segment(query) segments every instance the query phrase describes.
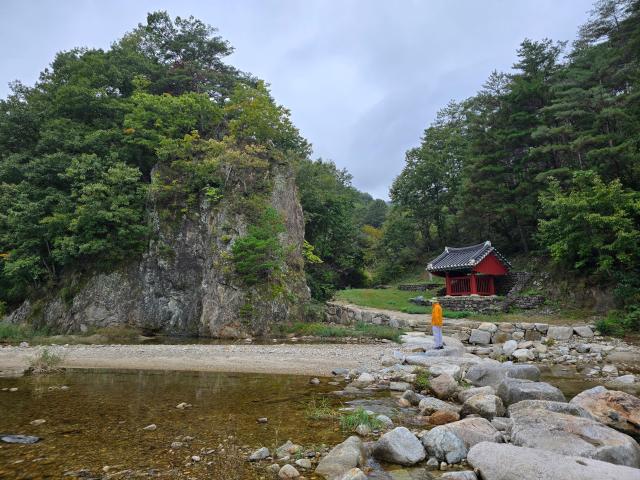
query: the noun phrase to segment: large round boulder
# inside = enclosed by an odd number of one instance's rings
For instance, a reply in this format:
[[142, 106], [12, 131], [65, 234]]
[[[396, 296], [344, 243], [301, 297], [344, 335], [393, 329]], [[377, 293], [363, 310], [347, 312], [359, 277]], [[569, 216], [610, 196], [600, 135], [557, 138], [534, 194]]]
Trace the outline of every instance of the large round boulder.
[[634, 437], [636, 440], [640, 440], [640, 399], [630, 394], [621, 391], [609, 390], [602, 386], [598, 386], [585, 391], [575, 396], [569, 403], [583, 408], [599, 421], [615, 429]]
[[396, 464], [405, 465], [412, 465], [425, 459], [426, 454], [423, 446], [416, 436], [405, 427], [397, 427], [392, 430], [384, 434], [380, 438], [374, 445], [373, 450], [373, 454], [377, 459]]
[[557, 388], [545, 382], [534, 382], [529, 380], [512, 378], [505, 378], [500, 384], [497, 389], [497, 394], [506, 406], [525, 400], [547, 400], [565, 402], [566, 400], [563, 393]]

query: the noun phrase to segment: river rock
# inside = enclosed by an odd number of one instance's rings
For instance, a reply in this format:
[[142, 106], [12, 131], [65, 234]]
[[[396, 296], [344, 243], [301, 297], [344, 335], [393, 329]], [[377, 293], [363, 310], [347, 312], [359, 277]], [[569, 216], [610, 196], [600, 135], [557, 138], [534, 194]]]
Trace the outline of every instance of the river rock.
[[430, 415], [436, 411], [440, 410], [444, 410], [451, 411], [455, 413], [459, 413], [461, 408], [460, 406], [432, 397], [424, 397], [419, 403], [418, 407], [421, 415]]
[[486, 361], [471, 366], [467, 371], [464, 378], [476, 386], [491, 386], [496, 387], [506, 378], [518, 378], [536, 381], [540, 378], [540, 371], [535, 365], [523, 364], [513, 364], [509, 362], [501, 363], [494, 361], [484, 360]]
[[450, 480], [478, 480], [475, 472], [471, 471], [460, 471], [456, 472], [448, 472], [443, 474], [440, 478]]
[[357, 388], [362, 388], [366, 387], [375, 382], [375, 377], [367, 372], [363, 372], [357, 379], [353, 381], [351, 385]]
[[470, 450], [467, 457], [468, 463], [478, 471], [482, 479], [487, 480], [640, 480], [640, 470], [590, 459], [573, 456], [566, 456], [542, 450], [520, 447], [508, 444], [497, 444], [488, 442], [484, 442], [474, 445]]
[[295, 461], [295, 464], [300, 467], [306, 470], [310, 470], [312, 468], [312, 464], [310, 460], [307, 458], [303, 458]]
[[591, 419], [563, 413], [559, 413], [535, 406], [530, 408], [526, 406], [510, 408], [509, 412], [512, 423], [510, 430], [511, 441], [514, 445], [551, 451], [565, 455], [578, 456], [596, 459], [612, 463], [634, 467], [640, 467], [640, 446], [630, 437]]
[[0, 441], [7, 443], [26, 444], [32, 444], [36, 443], [41, 440], [40, 437], [27, 435], [0, 435]]
[[508, 407], [509, 416], [518, 414], [518, 411], [525, 409], [536, 409], [545, 410], [551, 412], [581, 417], [589, 419], [594, 419], [594, 417], [586, 410], [580, 406], [565, 402], [542, 400], [523, 400]]
[[32, 421], [29, 423], [33, 426], [38, 426], [43, 424], [47, 422], [46, 421], [45, 419], [36, 419]]
[[467, 399], [463, 405], [461, 413], [464, 416], [475, 414], [490, 420], [497, 416], [500, 417], [505, 414], [505, 409], [502, 401], [498, 396], [490, 394], [477, 394]]
[[507, 356], [508, 358], [518, 347], [518, 343], [514, 340], [508, 340], [503, 344], [502, 349], [503, 354]]
[[532, 351], [525, 348], [519, 348], [512, 353], [512, 357], [518, 361], [519, 362], [521, 362], [535, 359], [535, 355]]
[[340, 479], [341, 480], [367, 480], [367, 475], [358, 468], [353, 468], [343, 475]]
[[373, 450], [373, 455], [378, 459], [395, 464], [406, 465], [412, 465], [421, 461], [426, 457], [425, 451], [421, 443], [414, 434], [405, 427], [397, 427], [392, 430], [382, 435], [380, 439], [375, 443]]
[[469, 388], [461, 390], [458, 394], [458, 399], [462, 404], [469, 398], [475, 395], [482, 394], [486, 394], [495, 395], [495, 389], [489, 385], [484, 387], [479, 387]]
[[508, 430], [511, 426], [511, 419], [507, 417], [495, 417], [491, 420], [491, 424], [498, 430], [503, 432]]
[[484, 330], [476, 329], [472, 329], [471, 334], [468, 341], [470, 344], [474, 344], [487, 345], [491, 343], [491, 332]]
[[547, 337], [556, 340], [569, 340], [573, 334], [573, 327], [567, 326], [552, 326], [554, 325], [548, 327], [547, 333]]
[[429, 367], [429, 373], [433, 376], [438, 376], [442, 374], [447, 374], [457, 380], [461, 378], [462, 371], [460, 365], [445, 363], [441, 363]]
[[415, 392], [412, 390], [406, 390], [401, 397], [403, 399], [407, 400], [408, 403], [413, 406], [417, 406], [420, 402], [421, 400], [425, 398], [424, 395], [419, 394]]
[[435, 427], [422, 437], [422, 442], [428, 453], [440, 460], [445, 460], [450, 464], [458, 463], [467, 456], [468, 449], [477, 443], [486, 441], [493, 442], [502, 442], [502, 435], [484, 418], [477, 417], [465, 419], [445, 425]]
[[380, 414], [375, 417], [378, 421], [382, 423], [384, 427], [388, 428], [392, 428], [394, 424], [392, 420], [388, 416], [383, 414]]
[[448, 399], [456, 395], [460, 387], [456, 380], [449, 374], [444, 373], [434, 378], [430, 379], [429, 383], [429, 387], [432, 392], [440, 399]]
[[290, 479], [298, 478], [300, 475], [296, 468], [291, 465], [287, 464], [286, 464], [279, 470], [278, 475], [278, 477], [283, 480]]
[[573, 329], [575, 334], [576, 334], [581, 337], [586, 338], [590, 338], [594, 336], [594, 331], [588, 326], [574, 326]]
[[157, 429], [157, 425], [155, 424], [151, 424], [142, 428], [143, 430], [148, 431], [155, 431]]
[[446, 410], [437, 410], [431, 414], [428, 418], [429, 424], [436, 426], [439, 425], [443, 425], [454, 422], [460, 420], [460, 415], [454, 411]]
[[640, 440], [640, 399], [630, 394], [621, 391], [609, 390], [602, 386], [598, 386], [591, 389], [584, 391], [573, 398], [569, 403], [583, 408], [599, 421], [613, 428]]
[[283, 458], [292, 455], [294, 455], [302, 450], [302, 446], [294, 444], [291, 440], [287, 440], [284, 444], [277, 448], [275, 452], [277, 458]]
[[267, 447], [263, 447], [253, 452], [249, 457], [249, 461], [259, 461], [264, 459], [270, 456], [270, 452], [268, 448]]
[[408, 390], [411, 386], [409, 383], [405, 382], [396, 382], [392, 381], [389, 385], [389, 390], [394, 391], [404, 391]]
[[545, 382], [533, 382], [529, 380], [512, 378], [505, 378], [498, 387], [497, 394], [502, 400], [504, 405], [510, 405], [521, 401], [530, 399], [543, 400], [548, 400], [564, 402], [567, 400], [559, 389]]
[[358, 436], [350, 436], [347, 440], [336, 446], [324, 457], [320, 461], [315, 471], [316, 474], [320, 475], [328, 480], [340, 480], [347, 472], [356, 467], [364, 465], [366, 457], [363, 443]]

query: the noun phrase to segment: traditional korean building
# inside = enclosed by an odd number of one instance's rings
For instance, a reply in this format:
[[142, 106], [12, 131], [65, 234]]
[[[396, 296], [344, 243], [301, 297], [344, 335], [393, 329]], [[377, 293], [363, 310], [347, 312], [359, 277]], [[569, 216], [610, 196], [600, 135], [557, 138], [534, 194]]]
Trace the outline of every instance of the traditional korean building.
[[492, 246], [490, 240], [480, 244], [464, 247], [446, 247], [442, 253], [428, 264], [426, 271], [446, 279], [446, 295], [454, 296], [471, 295], [494, 295], [496, 291], [496, 277], [507, 275], [512, 266], [506, 258], [502, 255]]

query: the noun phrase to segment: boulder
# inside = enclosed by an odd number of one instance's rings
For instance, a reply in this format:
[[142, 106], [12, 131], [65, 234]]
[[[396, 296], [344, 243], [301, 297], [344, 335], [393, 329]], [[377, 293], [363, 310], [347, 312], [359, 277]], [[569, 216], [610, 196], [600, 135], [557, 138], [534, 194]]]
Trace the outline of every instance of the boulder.
[[452, 411], [450, 412], [459, 413], [461, 408], [460, 406], [447, 402], [438, 399], [433, 397], [424, 397], [419, 403], [418, 407], [421, 415], [430, 415], [436, 411], [441, 410]]
[[405, 427], [397, 427], [392, 430], [382, 435], [379, 440], [375, 443], [373, 450], [373, 454], [377, 459], [396, 464], [405, 465], [412, 465], [421, 461], [426, 457], [425, 451], [421, 443], [414, 434]]
[[302, 458], [295, 461], [295, 464], [303, 469], [308, 470], [312, 469], [312, 464], [310, 460], [307, 458]]
[[594, 331], [588, 326], [574, 326], [573, 329], [574, 333], [581, 337], [586, 338], [590, 338], [594, 336]]
[[502, 353], [508, 357], [517, 349], [517, 342], [514, 340], [508, 340], [503, 344], [502, 349]]
[[564, 402], [567, 400], [559, 389], [545, 382], [533, 382], [529, 380], [512, 378], [505, 378], [498, 387], [497, 394], [502, 400], [504, 405], [508, 406], [523, 400], [548, 400]]
[[508, 430], [510, 428], [511, 424], [511, 419], [506, 417], [495, 417], [491, 420], [491, 424], [498, 430], [503, 432]]
[[362, 471], [358, 468], [353, 468], [343, 475], [340, 479], [341, 480], [367, 480], [367, 475]]
[[366, 458], [364, 446], [362, 440], [357, 436], [350, 436], [347, 440], [336, 446], [324, 457], [320, 461], [315, 471], [315, 473], [323, 477], [328, 480], [340, 480], [347, 472], [356, 467], [364, 465]]
[[391, 418], [386, 415], [382, 414], [380, 414], [375, 417], [384, 427], [389, 428], [393, 427], [393, 422]]
[[468, 398], [463, 405], [461, 413], [464, 416], [472, 414], [476, 414], [489, 420], [490, 420], [497, 416], [500, 417], [505, 415], [505, 409], [502, 401], [498, 396], [490, 394], [483, 394], [481, 393]]
[[550, 412], [566, 414], [591, 419], [595, 419], [583, 408], [569, 403], [556, 401], [540, 400], [523, 400], [508, 407], [509, 416], [517, 414], [519, 410], [526, 409], [538, 409], [545, 410]]
[[535, 359], [535, 355], [534, 352], [525, 348], [519, 348], [512, 353], [512, 357], [518, 361], [518, 362], [522, 362], [531, 360]]
[[407, 401], [410, 405], [417, 406], [420, 402], [421, 400], [425, 398], [424, 395], [418, 394], [416, 393], [412, 390], [407, 390], [402, 394], [401, 398], [407, 400]]
[[362, 388], [366, 387], [375, 382], [375, 377], [367, 372], [363, 372], [357, 379], [353, 381], [351, 385], [358, 388]]
[[584, 391], [573, 398], [569, 403], [581, 407], [591, 414], [594, 418], [608, 426], [634, 437], [636, 440], [640, 440], [640, 399], [630, 394], [621, 391], [609, 390], [602, 386], [598, 386], [591, 389]]
[[475, 395], [482, 394], [486, 394], [495, 395], [495, 389], [489, 385], [484, 387], [478, 387], [468, 388], [461, 390], [458, 394], [458, 399], [462, 404], [469, 398]]
[[433, 376], [438, 376], [446, 373], [458, 381], [461, 377], [462, 371], [459, 365], [446, 363], [440, 363], [429, 367], [429, 373]]
[[297, 453], [302, 450], [302, 446], [294, 444], [291, 440], [287, 440], [285, 443], [276, 449], [275, 454], [277, 458], [281, 458], [296, 454]]
[[595, 460], [572, 456], [567, 456], [542, 450], [520, 447], [508, 444], [497, 445], [489, 442], [483, 442], [477, 444], [470, 449], [467, 458], [470, 465], [479, 472], [482, 479], [487, 480], [615, 480], [640, 480], [640, 471], [632, 468], [615, 465]]
[[286, 464], [279, 470], [278, 475], [278, 477], [283, 480], [290, 479], [298, 478], [300, 475], [296, 468], [291, 465], [287, 464]]
[[452, 397], [457, 394], [460, 387], [456, 380], [449, 374], [444, 373], [433, 378], [429, 382], [429, 387], [432, 392], [440, 399], [447, 399]]
[[592, 419], [565, 413], [560, 413], [544, 408], [540, 408], [540, 404], [509, 407], [509, 413], [512, 421], [510, 432], [511, 441], [514, 445], [551, 451], [559, 454], [592, 458], [603, 461], [633, 467], [640, 467], [640, 446], [630, 437], [604, 425]]
[[439, 410], [432, 413], [428, 418], [429, 424], [436, 426], [451, 423], [460, 420], [460, 416], [458, 413], [448, 410]]
[[475, 472], [466, 470], [468, 471], [448, 472], [443, 474], [440, 478], [450, 480], [477, 480], [477, 476], [476, 476]]
[[471, 334], [468, 341], [471, 344], [477, 344], [486, 345], [491, 343], [491, 332], [484, 330], [476, 329], [472, 329]]
[[422, 442], [430, 456], [434, 456], [439, 460], [445, 460], [451, 464], [458, 463], [467, 456], [468, 449], [477, 443], [486, 441], [499, 443], [503, 441], [502, 436], [491, 424], [488, 420], [478, 417], [465, 419], [445, 425], [435, 427], [425, 434], [422, 438]]
[[404, 391], [408, 390], [411, 386], [409, 383], [405, 382], [390, 382], [389, 387], [390, 391]]
[[491, 386], [496, 387], [506, 378], [518, 378], [536, 381], [540, 378], [540, 371], [535, 365], [523, 364], [514, 364], [509, 362], [501, 363], [494, 361], [484, 360], [486, 361], [470, 366], [465, 375], [465, 379], [476, 386]]
[[263, 447], [253, 452], [249, 457], [249, 461], [259, 461], [264, 459], [270, 456], [270, 452], [268, 448], [267, 447]]
[[548, 327], [547, 333], [547, 337], [556, 340], [569, 340], [573, 334], [573, 327], [567, 326], [554, 326], [552, 325]]

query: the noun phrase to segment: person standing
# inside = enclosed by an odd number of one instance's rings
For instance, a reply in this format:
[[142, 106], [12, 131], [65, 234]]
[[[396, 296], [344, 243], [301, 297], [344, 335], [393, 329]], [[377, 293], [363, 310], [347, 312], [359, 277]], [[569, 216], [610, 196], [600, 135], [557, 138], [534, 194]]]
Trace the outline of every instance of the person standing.
[[431, 322], [432, 324], [432, 334], [434, 338], [434, 349], [443, 349], [442, 330], [443, 323], [443, 319], [442, 308], [436, 298], [432, 302]]

